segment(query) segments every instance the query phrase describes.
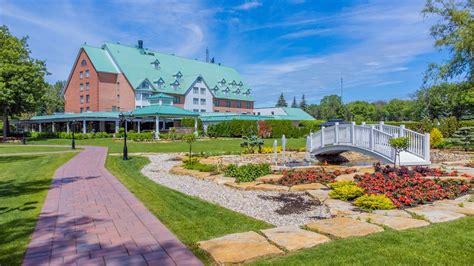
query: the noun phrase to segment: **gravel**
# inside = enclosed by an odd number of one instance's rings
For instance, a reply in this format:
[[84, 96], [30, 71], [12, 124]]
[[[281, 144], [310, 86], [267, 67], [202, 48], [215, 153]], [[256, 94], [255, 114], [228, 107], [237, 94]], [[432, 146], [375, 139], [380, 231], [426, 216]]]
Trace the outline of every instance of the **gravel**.
[[189, 195], [198, 197], [202, 199], [222, 206], [235, 211], [267, 222], [276, 226], [295, 225], [303, 225], [319, 219], [329, 218], [330, 214], [327, 207], [315, 201], [313, 206], [307, 207], [307, 202], [313, 200], [304, 193], [285, 193], [297, 195], [303, 199], [302, 204], [305, 204], [305, 208], [294, 208], [299, 210], [299, 213], [282, 214], [282, 208], [288, 207], [288, 202], [274, 200], [279, 197], [283, 199], [286, 197], [280, 197], [282, 193], [278, 192], [240, 190], [217, 184], [212, 181], [197, 179], [193, 177], [170, 174], [169, 170], [179, 162], [172, 160], [173, 156], [168, 154], [156, 154], [152, 155], [145, 155], [150, 159], [151, 163], [147, 165], [142, 169], [142, 173], [157, 183]]

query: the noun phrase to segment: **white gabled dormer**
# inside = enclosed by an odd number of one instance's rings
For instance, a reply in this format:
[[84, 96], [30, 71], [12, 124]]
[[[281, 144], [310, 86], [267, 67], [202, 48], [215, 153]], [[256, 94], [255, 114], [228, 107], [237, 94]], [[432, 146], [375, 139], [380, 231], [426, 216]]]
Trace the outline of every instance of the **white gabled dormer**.
[[222, 80], [217, 83], [222, 87], [226, 84], [226, 80], [223, 78]]
[[157, 88], [160, 89], [162, 89], [165, 83], [165, 82], [161, 77], [156, 81], [154, 82], [157, 84]]
[[180, 84], [178, 80], [175, 80], [174, 82], [170, 84], [173, 88], [173, 89], [177, 90], [175, 89], [178, 89]]
[[153, 65], [153, 66], [155, 70], [159, 70], [160, 68], [160, 61], [157, 59], [155, 59], [155, 60], [150, 63]]
[[182, 71], [178, 71], [177, 73], [172, 76], [176, 78], [176, 80], [180, 80], [183, 76], [184, 75], [180, 72]]

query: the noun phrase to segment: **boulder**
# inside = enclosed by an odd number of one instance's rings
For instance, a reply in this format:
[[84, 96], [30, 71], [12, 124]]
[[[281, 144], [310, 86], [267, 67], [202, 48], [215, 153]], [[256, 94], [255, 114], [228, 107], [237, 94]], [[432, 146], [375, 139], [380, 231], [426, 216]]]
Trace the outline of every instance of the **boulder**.
[[262, 230], [262, 233], [271, 241], [277, 245], [284, 248], [289, 251], [293, 251], [312, 247], [330, 241], [329, 237], [313, 232], [303, 230], [296, 226], [284, 226], [270, 229]]
[[283, 254], [283, 251], [271, 244], [262, 236], [254, 232], [247, 232], [243, 233], [230, 234], [219, 238], [198, 242], [198, 246], [205, 251], [219, 264], [230, 263], [243, 263], [259, 257], [273, 255]]
[[340, 238], [345, 238], [355, 236], [364, 236], [370, 234], [384, 231], [382, 227], [362, 221], [357, 220], [345, 217], [336, 217], [338, 218], [326, 219], [320, 220], [306, 225], [309, 229], [314, 230], [318, 232], [331, 235]]

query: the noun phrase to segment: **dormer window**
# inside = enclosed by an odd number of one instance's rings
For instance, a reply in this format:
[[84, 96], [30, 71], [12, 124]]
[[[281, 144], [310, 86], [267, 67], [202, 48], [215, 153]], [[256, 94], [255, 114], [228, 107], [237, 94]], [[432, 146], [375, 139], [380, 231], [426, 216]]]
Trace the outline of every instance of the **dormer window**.
[[174, 82], [170, 84], [174, 89], [177, 89], [179, 87], [180, 83], [176, 80]]
[[184, 75], [179, 71], [174, 75], [173, 76], [178, 80]]
[[241, 86], [239, 87], [243, 86], [243, 82], [241, 80], [238, 84], [238, 86]]
[[240, 94], [241, 90], [240, 92], [240, 89], [236, 89], [234, 92], [234, 94]]
[[227, 86], [225, 90], [224, 88], [224, 93], [227, 94], [230, 92], [229, 86], [228, 88]]
[[144, 81], [140, 86], [141, 89], [149, 89], [150, 86], [149, 86], [148, 82]]
[[248, 90], [243, 93], [243, 94], [248, 96], [249, 94], [250, 96], [251, 91], [250, 93], [250, 89], [248, 89]]
[[237, 85], [236, 81], [234, 79], [229, 85], [233, 86]]
[[220, 86], [224, 86], [226, 84], [226, 80], [224, 79], [222, 79], [222, 80], [218, 82]]
[[158, 70], [160, 67], [160, 61], [157, 59], [152, 62], [150, 63], [153, 65], [154, 69]]
[[161, 88], [165, 83], [165, 81], [161, 78], [160, 78], [156, 81], [155, 82], [158, 86], [158, 88]]
[[219, 90], [219, 87], [217, 85], [211, 90], [215, 92]]

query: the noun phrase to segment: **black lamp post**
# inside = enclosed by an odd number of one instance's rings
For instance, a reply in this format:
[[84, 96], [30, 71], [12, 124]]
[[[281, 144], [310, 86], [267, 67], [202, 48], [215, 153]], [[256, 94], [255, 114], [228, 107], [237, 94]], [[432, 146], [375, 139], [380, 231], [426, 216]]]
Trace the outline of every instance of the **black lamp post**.
[[123, 160], [128, 160], [128, 156], [127, 141], [127, 127], [126, 123], [128, 122], [132, 122], [134, 117], [132, 113], [128, 117], [128, 118], [121, 112], [119, 115], [120, 122], [123, 123], [124, 123], [124, 137], [123, 156]]
[[67, 122], [69, 123], [72, 134], [72, 142], [71, 147], [74, 151], [75, 149], [75, 130], [76, 120], [71, 120], [73, 121]]

